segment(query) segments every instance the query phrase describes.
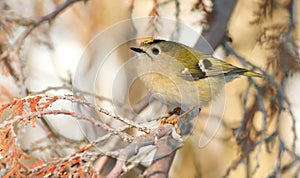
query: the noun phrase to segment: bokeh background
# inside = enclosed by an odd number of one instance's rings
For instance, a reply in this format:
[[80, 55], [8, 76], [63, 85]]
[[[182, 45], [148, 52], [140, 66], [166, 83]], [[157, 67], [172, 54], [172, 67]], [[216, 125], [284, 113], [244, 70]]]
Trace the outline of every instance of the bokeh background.
[[[72, 85], [74, 81], [98, 94], [107, 98], [112, 98], [111, 87], [115, 79], [112, 74], [118, 73], [118, 67], [134, 55], [127, 50], [132, 45], [136, 45], [135, 40], [119, 48], [117, 54], [110, 56], [115, 60], [108, 64], [99, 78], [95, 80], [95, 86], [85, 86], [85, 80], [76, 81], [77, 65], [83, 55], [88, 56], [86, 64], [93, 64], [92, 60], [97, 58], [97, 50], [86, 50], [89, 45], [99, 34], [122, 21], [144, 17], [152, 19], [144, 29], [135, 28], [137, 36], [146, 30], [156, 37], [162, 32], [156, 29], [160, 22], [158, 16], [174, 20], [187, 26], [205, 37], [214, 51], [214, 55], [233, 64], [255, 70], [266, 75], [264, 79], [251, 79], [244, 77], [227, 84], [223, 92], [210, 107], [203, 108], [198, 118], [193, 132], [177, 152], [168, 177], [299, 177], [299, 108], [300, 104], [298, 92], [300, 88], [299, 78], [300, 30], [300, 2], [295, 0], [175, 0], [101, 0], [75, 1], [60, 13], [35, 27], [28, 36], [23, 36], [37, 19], [58, 9], [65, 1], [57, 0], [5, 0], [0, 2], [0, 104], [10, 103], [16, 97], [23, 97], [45, 91], [54, 95], [59, 94], [72, 93]], [[93, 130], [90, 123], [79, 123], [75, 118], [54, 115], [46, 117], [47, 123], [55, 133], [76, 143], [89, 137], [97, 137], [98, 131]], [[48, 145], [52, 142], [48, 139], [42, 122], [33, 127], [29, 125], [19, 132], [18, 141], [21, 148], [25, 150], [37, 144]], [[31, 159], [26, 161], [27, 165], [33, 164], [36, 158], [42, 159], [45, 163], [55, 157], [45, 150], [30, 152]], [[129, 97], [133, 104], [138, 102], [147, 92], [138, 88], [143, 86], [138, 80]], [[70, 154], [77, 148], [61, 145], [55, 148], [63, 150], [62, 155]], [[60, 102], [53, 107], [73, 110], [73, 104]], [[97, 103], [109, 110], [115, 108], [108, 102]], [[119, 29], [122, 35], [133, 34], [127, 29]], [[109, 38], [106, 43], [114, 43], [117, 39]], [[188, 45], [197, 46], [197, 38]], [[130, 173], [122, 177], [138, 176]], [[106, 47], [104, 43], [99, 46], [99, 50]], [[176, 25], [172, 31], [176, 33]], [[85, 67], [87, 75], [89, 68]]]

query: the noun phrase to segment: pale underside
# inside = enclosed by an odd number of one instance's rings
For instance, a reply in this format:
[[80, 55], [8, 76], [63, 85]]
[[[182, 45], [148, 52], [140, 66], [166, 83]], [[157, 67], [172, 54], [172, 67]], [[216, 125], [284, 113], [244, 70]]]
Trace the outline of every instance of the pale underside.
[[139, 78], [144, 82], [144, 84], [151, 94], [156, 94], [162, 102], [173, 105], [180, 106], [197, 107], [206, 106], [211, 100], [215, 98], [222, 89], [225, 83], [224, 76], [209, 77], [205, 78], [195, 81], [189, 81], [185, 80], [178, 76], [174, 75], [167, 75], [163, 73], [153, 72], [145, 73]]

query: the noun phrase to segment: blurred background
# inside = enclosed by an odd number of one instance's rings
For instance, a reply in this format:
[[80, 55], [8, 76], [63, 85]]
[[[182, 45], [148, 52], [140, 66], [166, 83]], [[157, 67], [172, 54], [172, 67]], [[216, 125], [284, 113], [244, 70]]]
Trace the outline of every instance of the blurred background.
[[[131, 27], [119, 29], [119, 35], [127, 39], [133, 36], [142, 37], [146, 31], [149, 36], [174, 38], [201, 50], [200, 35], [204, 37], [211, 46], [206, 51], [235, 65], [254, 70], [265, 75], [264, 79], [251, 79], [244, 77], [227, 84], [223, 92], [209, 107], [203, 108], [195, 123], [195, 127], [192, 134], [186, 138], [183, 144], [176, 154], [168, 177], [299, 177], [299, 109], [300, 103], [298, 99], [300, 86], [299, 79], [300, 29], [300, 2], [296, 0], [135, 0], [89, 0], [85, 1], [39, 0], [1, 0], [0, 8], [0, 104], [10, 103], [16, 97], [20, 98], [39, 93], [63, 94], [72, 93], [72, 87], [95, 93], [109, 99], [113, 99], [111, 89], [120, 66], [128, 61], [134, 55], [129, 50], [129, 46], [136, 45], [142, 40], [132, 39], [123, 44], [118, 43], [119, 37], [103, 39], [99, 44], [90, 48], [95, 39], [124, 21], [132, 22]], [[45, 123], [38, 121], [36, 127], [29, 125], [18, 132], [20, 147], [24, 150], [40, 145], [48, 145], [52, 141], [46, 139], [48, 134], [43, 127], [47, 125], [59, 136], [69, 139], [72, 144], [87, 139], [96, 138], [102, 131], [92, 130], [92, 123], [82, 122], [79, 125], [77, 120], [71, 117], [54, 115], [45, 117]], [[173, 20], [193, 30], [195, 38], [189, 39], [176, 31], [177, 25], [168, 27], [167, 31], [162, 31], [158, 26], [164, 22], [159, 17]], [[106, 58], [107, 62], [101, 71], [91, 72], [96, 59], [102, 60], [99, 51], [114, 45], [119, 48], [113, 54]], [[134, 105], [147, 94], [138, 79], [129, 93], [130, 103]], [[55, 156], [44, 150], [30, 152], [31, 159], [27, 165], [33, 164], [36, 157], [46, 162]], [[61, 144], [55, 148], [63, 149], [62, 155], [70, 154], [79, 148]], [[54, 108], [73, 109], [74, 105], [62, 101], [53, 106]], [[109, 110], [115, 109], [111, 102], [94, 101], [99, 105]], [[141, 26], [137, 26], [134, 19], [146, 17], [148, 24]], [[70, 2], [61, 12], [59, 8], [66, 2]], [[123, 174], [123, 177], [129, 177], [134, 174]], [[122, 82], [126, 78], [117, 78]], [[119, 85], [127, 86], [126, 82]], [[77, 63], [83, 64], [78, 68]], [[37, 20], [42, 20], [39, 25]]]

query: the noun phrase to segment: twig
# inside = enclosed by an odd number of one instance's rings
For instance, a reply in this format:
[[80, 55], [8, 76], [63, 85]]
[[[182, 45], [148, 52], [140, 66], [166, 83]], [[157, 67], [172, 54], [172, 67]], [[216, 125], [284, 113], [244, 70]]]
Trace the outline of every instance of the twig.
[[142, 132], [149, 133], [150, 131], [151, 130], [147, 127], [142, 126], [138, 124], [133, 121], [122, 117], [105, 109], [94, 105], [85, 100], [83, 99], [85, 98], [80, 98], [78, 95], [77, 97], [73, 95], [66, 95], [62, 96], [56, 96], [60, 99], [65, 100], [70, 100], [68, 101], [79, 103], [87, 106], [91, 108], [112, 118], [118, 120], [135, 128]]
[[[266, 78], [270, 83], [272, 85], [276, 88], [278, 93], [276, 95], [277, 100], [278, 98], [278, 102], [280, 105], [280, 109], [279, 107], [278, 113], [277, 122], [279, 122], [279, 116], [281, 111], [286, 110], [288, 111], [291, 117], [292, 121], [292, 128], [291, 128], [294, 134], [293, 137], [292, 149], [295, 150], [295, 144], [297, 139], [296, 128], [296, 119], [291, 109], [291, 104], [289, 100], [286, 96], [283, 89], [283, 84], [281, 83], [276, 82], [275, 77], [270, 74], [261, 68], [251, 63], [238, 54], [232, 47], [225, 42], [223, 44], [226, 50], [236, 56], [239, 61], [244, 65], [248, 65], [252, 67], [253, 69], [257, 70], [265, 76]], [[283, 104], [286, 104], [288, 108], [286, 109], [285, 105]], [[284, 82], [284, 81], [285, 80], [281, 81]], [[279, 126], [279, 124], [276, 125]]]
[[[255, 156], [256, 164], [253, 169], [251, 175], [249, 169], [247, 169], [248, 176], [254, 175], [260, 165], [258, 159], [261, 152], [262, 144], [266, 142], [275, 135], [271, 134], [268, 138], [265, 134], [267, 127], [267, 111], [264, 105], [264, 98], [262, 95], [262, 87], [258, 85], [255, 81], [250, 78], [248, 78], [250, 85], [253, 85], [257, 91], [257, 96], [255, 102], [250, 111], [251, 112], [247, 111], [246, 102], [243, 103], [244, 111], [244, 115], [241, 124], [236, 133], [236, 138], [243, 142], [238, 144], [242, 147], [242, 155], [234, 161], [228, 169], [224, 177], [227, 177], [232, 169], [235, 169], [244, 159], [249, 157], [250, 152], [252, 152], [257, 146], [259, 147]], [[226, 50], [236, 56], [239, 61], [244, 65], [248, 65], [264, 74], [269, 81], [271, 81], [271, 84], [278, 88], [278, 93], [277, 95], [282, 109], [284, 105], [280, 102], [284, 101], [288, 102], [284, 95], [283, 90], [280, 85], [276, 82], [274, 77], [259, 67], [254, 65], [246, 60], [242, 57], [233, 49], [225, 42], [223, 44]], [[253, 127], [251, 123], [252, 120], [256, 111], [261, 111], [263, 115], [262, 128], [260, 132], [260, 140], [253, 142], [249, 137], [251, 127]], [[244, 97], [244, 102], [249, 93], [248, 88]], [[279, 132], [274, 132], [277, 137]], [[248, 161], [247, 163], [247, 168], [250, 166]], [[246, 138], [240, 138], [241, 136]]]
[[[262, 126], [261, 133], [261, 140], [265, 140], [266, 135], [265, 134], [267, 126], [267, 112], [263, 102], [263, 97], [260, 91], [260, 87], [250, 78], [249, 79], [251, 83], [253, 83], [258, 92], [257, 93], [257, 101], [259, 110], [262, 112], [263, 116]], [[261, 152], [263, 141], [259, 146], [258, 150], [255, 156], [256, 162], [256, 164], [254, 170], [253, 169], [252, 174], [255, 174], [260, 165], [259, 164], [259, 155]]]
[[[90, 92], [81, 90], [76, 88], [72, 86], [67, 84], [64, 84], [60, 86], [49, 86], [46, 88], [42, 90], [34, 92], [30, 91], [31, 94], [38, 95], [43, 94], [47, 94], [48, 91], [57, 90], [67, 90], [76, 94], [76, 95], [78, 94], [82, 94], [92, 96], [99, 100], [105, 101], [112, 102], [112, 99], [102, 96], [98, 95], [95, 93]], [[117, 103], [120, 104], [122, 103]]]
[[62, 114], [65, 115], [69, 115], [79, 119], [84, 119], [91, 122], [92, 123], [96, 126], [101, 127], [107, 131], [120, 136], [124, 141], [130, 141], [132, 140], [132, 136], [129, 135], [124, 132], [122, 132], [112, 128], [106, 124], [93, 118], [83, 114], [74, 112], [73, 111], [63, 110], [43, 110], [41, 111], [33, 112], [26, 115], [21, 116], [17, 116], [10, 120], [3, 122], [0, 126], [1, 129], [6, 127], [9, 125], [22, 120], [26, 120], [44, 115], [58, 115]]
[[[66, 165], [68, 165], [69, 164], [71, 169], [75, 168], [79, 169], [80, 167], [76, 168], [82, 164], [80, 162], [84, 160], [86, 162], [94, 160], [91, 158], [94, 154], [89, 155], [86, 151], [92, 147], [93, 146], [91, 143], [80, 148], [79, 150], [72, 154], [67, 156], [64, 158], [57, 160], [51, 161], [47, 163], [42, 164], [31, 169], [27, 171], [27, 176], [32, 176], [34, 177], [43, 175], [44, 177], [53, 176], [62, 176], [62, 173], [66, 171]], [[84, 167], [87, 167], [91, 169], [88, 165], [87, 163], [80, 169], [84, 169]], [[99, 156], [99, 153], [97, 153], [97, 156]], [[88, 157], [88, 159], [85, 158]], [[47, 175], [44, 174], [47, 173]]]
[[19, 51], [20, 48], [23, 43], [23, 42], [26, 38], [34, 29], [40, 25], [45, 22], [48, 22], [52, 20], [59, 14], [71, 5], [76, 2], [84, 1], [88, 1], [86, 0], [67, 0], [66, 2], [62, 3], [63, 4], [57, 6], [55, 10], [48, 14], [40, 17], [37, 19], [32, 21], [32, 23], [17, 39], [14, 45], [16, 47], [16, 51]]
[[83, 1], [88, 1], [86, 0], [67, 0], [66, 2], [60, 5], [52, 12], [48, 14], [38, 18], [35, 20], [26, 20], [25, 24], [26, 23], [27, 27], [18, 37], [12, 46], [5, 50], [0, 56], [0, 61], [4, 59], [10, 60], [9, 63], [9, 68], [13, 69], [12, 70], [11, 73], [12, 75], [16, 80], [20, 88], [20, 93], [21, 97], [23, 97], [27, 95], [27, 89], [25, 83], [25, 77], [23, 73], [23, 62], [20, 58], [20, 50], [26, 38], [31, 34], [34, 29], [43, 23], [49, 21], [53, 20], [55, 17], [72, 4], [76, 2]]

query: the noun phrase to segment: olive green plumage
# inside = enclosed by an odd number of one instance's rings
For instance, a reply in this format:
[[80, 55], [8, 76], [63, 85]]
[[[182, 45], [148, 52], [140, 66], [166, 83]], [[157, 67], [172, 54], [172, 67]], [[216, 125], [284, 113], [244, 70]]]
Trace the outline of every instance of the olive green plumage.
[[139, 63], [137, 66], [137, 70], [141, 74], [140, 78], [145, 84], [148, 90], [152, 93], [158, 94], [163, 101], [169, 104], [191, 106], [203, 106], [208, 104], [222, 89], [225, 83], [242, 75], [254, 77], [261, 77], [259, 73], [252, 72], [246, 69], [237, 67], [226, 62], [215, 58], [211, 56], [204, 55], [203, 53], [185, 45], [175, 42], [156, 39], [145, 40], [138, 48], [130, 48], [134, 51], [138, 53]]

